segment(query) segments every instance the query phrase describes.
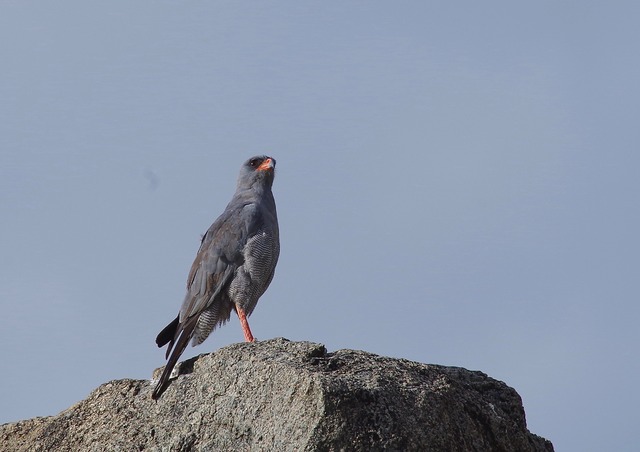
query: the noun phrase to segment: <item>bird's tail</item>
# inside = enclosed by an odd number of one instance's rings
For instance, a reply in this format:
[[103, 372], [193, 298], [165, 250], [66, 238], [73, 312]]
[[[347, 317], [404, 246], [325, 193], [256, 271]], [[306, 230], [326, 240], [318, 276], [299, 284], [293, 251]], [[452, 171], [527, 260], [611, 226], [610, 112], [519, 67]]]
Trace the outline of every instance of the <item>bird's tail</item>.
[[160, 398], [163, 393], [168, 387], [171, 374], [178, 360], [184, 351], [194, 331], [197, 321], [197, 316], [187, 320], [184, 325], [176, 324], [174, 327], [175, 320], [162, 331], [158, 336], [157, 342], [160, 347], [169, 341], [162, 343], [161, 336], [166, 336], [167, 330], [172, 327], [176, 329], [166, 354], [170, 354], [168, 361], [152, 394], [152, 399], [156, 400]]
[[173, 346], [173, 343], [176, 338], [179, 325], [179, 315], [159, 333], [156, 339], [156, 343], [158, 347], [162, 347], [172, 341], [172, 344], [167, 348], [166, 358], [167, 358]]

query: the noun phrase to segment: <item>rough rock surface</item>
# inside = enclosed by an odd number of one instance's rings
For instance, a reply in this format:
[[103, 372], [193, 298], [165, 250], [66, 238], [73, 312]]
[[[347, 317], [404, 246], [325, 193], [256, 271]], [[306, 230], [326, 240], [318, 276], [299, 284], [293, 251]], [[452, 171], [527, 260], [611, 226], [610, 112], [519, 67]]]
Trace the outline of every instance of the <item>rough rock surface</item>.
[[159, 401], [151, 400], [152, 382], [145, 380], [115, 380], [100, 386], [84, 400], [55, 416], [36, 418], [0, 426], [0, 451], [132, 451], [137, 450], [170, 451], [367, 451], [382, 450], [415, 451], [553, 451], [552, 443], [527, 431], [522, 401], [514, 389], [481, 373], [460, 368], [429, 365], [379, 356], [360, 351], [342, 350], [329, 354], [321, 344], [275, 339], [261, 342], [237, 344], [182, 362], [180, 373]]

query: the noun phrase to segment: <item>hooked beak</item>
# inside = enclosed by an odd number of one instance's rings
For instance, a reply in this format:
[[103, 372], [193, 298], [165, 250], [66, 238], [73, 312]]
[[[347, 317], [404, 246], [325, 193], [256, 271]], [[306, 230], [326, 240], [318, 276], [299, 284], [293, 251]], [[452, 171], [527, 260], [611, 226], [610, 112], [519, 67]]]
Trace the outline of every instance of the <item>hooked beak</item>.
[[268, 158], [264, 160], [264, 161], [257, 169], [257, 171], [262, 171], [273, 170], [275, 167], [275, 162], [272, 158]]

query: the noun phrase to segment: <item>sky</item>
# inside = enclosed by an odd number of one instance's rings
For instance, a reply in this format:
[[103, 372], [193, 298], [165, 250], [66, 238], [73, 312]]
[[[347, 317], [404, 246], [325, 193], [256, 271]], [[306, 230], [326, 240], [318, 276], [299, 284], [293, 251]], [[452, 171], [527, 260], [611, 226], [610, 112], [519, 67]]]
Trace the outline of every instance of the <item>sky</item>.
[[[638, 277], [639, 273], [640, 61], [638, 54], [640, 6], [637, 2], [425, 2], [421, 1], [267, 2], [83, 2], [2, 2], [0, 3], [0, 341], [3, 359], [0, 380], [0, 423], [59, 413], [111, 379], [146, 379], [165, 362], [154, 336], [177, 314], [201, 236], [230, 200], [241, 163], [255, 154], [269, 154], [278, 161], [274, 190], [280, 223], [281, 253], [275, 278], [249, 321], [257, 340], [277, 337], [324, 343], [330, 351], [346, 348], [423, 362], [480, 370], [516, 389], [523, 399], [529, 430], [552, 441], [562, 451], [629, 451], [637, 447], [640, 316]], [[203, 344], [185, 351], [184, 359], [244, 340], [234, 317]]]

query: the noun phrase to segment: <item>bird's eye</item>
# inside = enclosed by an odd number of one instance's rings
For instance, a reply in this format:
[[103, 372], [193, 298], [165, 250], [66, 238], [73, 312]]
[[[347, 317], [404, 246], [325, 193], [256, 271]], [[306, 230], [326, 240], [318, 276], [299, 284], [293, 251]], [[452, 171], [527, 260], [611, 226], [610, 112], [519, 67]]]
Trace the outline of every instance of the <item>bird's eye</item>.
[[251, 159], [249, 163], [252, 167], [254, 167], [258, 165], [259, 163], [259, 159], [255, 158], [256, 159]]

